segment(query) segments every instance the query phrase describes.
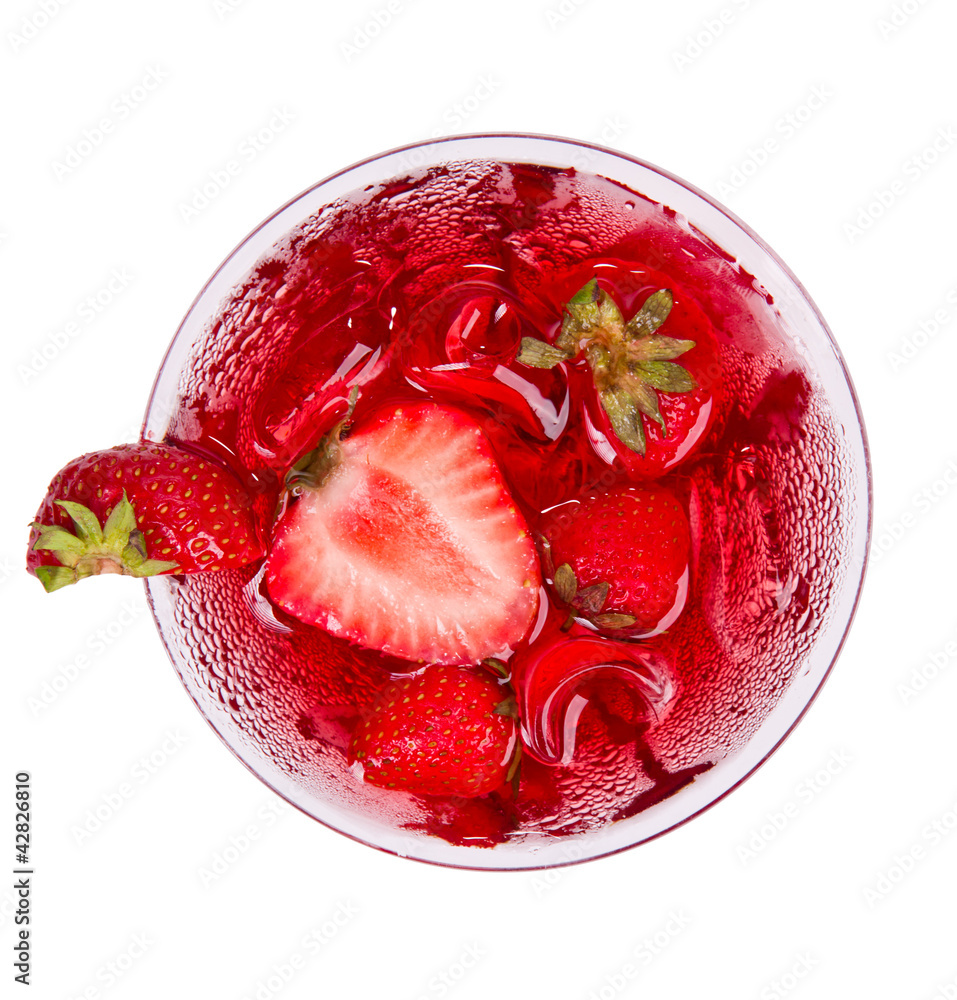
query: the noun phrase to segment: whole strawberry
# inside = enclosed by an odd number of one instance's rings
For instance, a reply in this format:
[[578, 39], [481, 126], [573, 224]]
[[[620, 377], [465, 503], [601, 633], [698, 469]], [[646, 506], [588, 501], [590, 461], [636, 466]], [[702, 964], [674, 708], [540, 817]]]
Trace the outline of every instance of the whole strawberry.
[[397, 680], [388, 687], [365, 720], [357, 726], [350, 747], [350, 760], [362, 765], [364, 780], [372, 785], [423, 795], [449, 795], [470, 798], [493, 792], [511, 778], [510, 769], [516, 755], [517, 738], [513, 697], [486, 671], [459, 666], [431, 665], [418, 674]]
[[152, 442], [142, 442], [86, 454], [68, 464], [54, 477], [32, 525], [26, 566], [50, 592], [89, 576], [112, 573], [143, 577], [164, 573], [188, 573], [241, 566], [264, 554], [250, 514], [249, 496], [234, 475], [219, 464], [176, 447]]
[[640, 309], [627, 321], [610, 293], [594, 277], [564, 304], [562, 325], [554, 343], [524, 337], [517, 361], [534, 368], [551, 368], [565, 363], [577, 388], [589, 423], [600, 433], [605, 445], [598, 450], [610, 464], [615, 458], [632, 476], [657, 477], [684, 461], [704, 438], [721, 407], [723, 394], [716, 340], [711, 324], [688, 296], [663, 287], [649, 294]]
[[553, 569], [553, 586], [557, 597], [569, 607], [574, 617], [586, 619], [601, 630], [620, 635], [651, 635], [664, 631], [677, 619], [686, 601], [689, 583], [690, 530], [685, 512], [675, 495], [664, 486], [621, 486], [550, 510], [543, 532]]

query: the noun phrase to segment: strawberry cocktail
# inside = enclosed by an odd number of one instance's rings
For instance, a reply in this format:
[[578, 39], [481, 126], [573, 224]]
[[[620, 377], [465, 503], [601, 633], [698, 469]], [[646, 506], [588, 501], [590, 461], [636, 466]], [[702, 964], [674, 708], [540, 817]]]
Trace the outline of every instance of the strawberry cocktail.
[[411, 147], [357, 165], [305, 193], [268, 220], [229, 258], [192, 307], [158, 377], [140, 442], [89, 454], [58, 473], [35, 520], [27, 563], [50, 591], [104, 571], [146, 577], [155, 617], [174, 663], [202, 712], [237, 755], [278, 792], [324, 823], [370, 844], [423, 860], [485, 868], [537, 867], [594, 857], [647, 839], [700, 811], [751, 772], [785, 736], [819, 687], [840, 647], [857, 599], [869, 526], [868, 462], [853, 393], [829, 333], [800, 287], [770, 251], [723, 210], [662, 172], [607, 151], [544, 138], [487, 135]]

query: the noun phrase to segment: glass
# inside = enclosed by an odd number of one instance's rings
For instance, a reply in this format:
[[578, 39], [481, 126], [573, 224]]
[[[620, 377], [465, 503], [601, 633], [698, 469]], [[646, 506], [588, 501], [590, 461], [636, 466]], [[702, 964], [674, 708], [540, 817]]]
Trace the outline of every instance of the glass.
[[[825, 612], [801, 623], [807, 637], [799, 656], [788, 661], [782, 636], [769, 629], [760, 647], [766, 662], [746, 682], [774, 689], [749, 725], [735, 721], [733, 740], [715, 736], [714, 760], [670, 796], [660, 797], [635, 813], [595, 828], [559, 836], [543, 831], [521, 833], [489, 848], [455, 843], [407, 827], [411, 814], [404, 797], [373, 789], [354, 778], [343, 752], [343, 726], [335, 711], [305, 713], [308, 681], [290, 689], [277, 666], [284, 647], [293, 656], [292, 643], [254, 587], [227, 584], [225, 574], [201, 574], [193, 578], [155, 577], [146, 582], [154, 618], [173, 663], [197, 707], [231, 751], [269, 787], [321, 823], [369, 845], [406, 857], [455, 867], [514, 870], [556, 866], [599, 857], [648, 841], [700, 813], [742, 782], [782, 743], [819, 691], [844, 642], [860, 594], [871, 527], [870, 467], [861, 415], [843, 359], [822, 317], [797, 280], [775, 254], [737, 218], [698, 190], [662, 170], [621, 153], [560, 138], [501, 134], [458, 137], [407, 146], [363, 161], [329, 177], [286, 204], [245, 239], [218, 269], [191, 307], [173, 341], [156, 380], [143, 427], [146, 439], [189, 438], [189, 415], [183, 399], [201, 397], [202, 351], [249, 320], [249, 313], [269, 315], [270, 302], [244, 303], [243, 292], [258, 269], [308, 220], [318, 227], [336, 202], [383, 191], [387, 181], [422, 175], [439, 166], [474, 161], [535, 165], [594, 173], [673, 211], [676, 224], [714, 252], [714, 269], [734, 260], [769, 303], [779, 335], [802, 368], [824, 410], [808, 433], [825, 426], [818, 449], [797, 472], [807, 483], [805, 495], [819, 497], [821, 510], [803, 511], [795, 498], [783, 517], [793, 531], [808, 534], [803, 565], [785, 568], [774, 597], [784, 604], [801, 597], [807, 576], [831, 574]], [[826, 522], [827, 549], [815, 548], [815, 522]], [[758, 630], [746, 640], [761, 644]]]

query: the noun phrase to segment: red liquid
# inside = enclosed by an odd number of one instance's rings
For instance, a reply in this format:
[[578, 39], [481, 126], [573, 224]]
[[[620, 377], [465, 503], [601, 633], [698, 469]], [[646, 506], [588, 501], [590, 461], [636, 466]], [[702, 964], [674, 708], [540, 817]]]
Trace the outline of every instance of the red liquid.
[[667, 632], [639, 642], [600, 641], [583, 625], [561, 632], [566, 615], [545, 587], [541, 621], [510, 662], [516, 676], [527, 744], [517, 794], [506, 788], [480, 800], [418, 798], [366, 786], [349, 768], [344, 753], [360, 713], [390, 677], [411, 665], [340, 641], [271, 607], [257, 585], [258, 566], [173, 580], [176, 617], [171, 651], [201, 697], [229, 714], [233, 726], [299, 783], [352, 810], [462, 844], [489, 845], [530, 832], [577, 833], [635, 813], [677, 790], [748, 740], [789, 685], [827, 614], [829, 589], [841, 575], [841, 520], [835, 497], [837, 436], [825, 401], [779, 331], [773, 303], [734, 261], [671, 212], [607, 180], [570, 171], [483, 162], [450, 166], [358, 194], [295, 230], [228, 300], [187, 363], [168, 439], [211, 453], [247, 481], [267, 540], [285, 471], [344, 415], [351, 387], [359, 386], [361, 408], [387, 400], [432, 398], [467, 410], [480, 421], [533, 532], [550, 530], [549, 508], [590, 491], [644, 478], [641, 461], [623, 464], [594, 426], [596, 413], [582, 405], [591, 387], [574, 365], [538, 371], [511, 361], [520, 336], [552, 339], [565, 301], [596, 273], [628, 317], [656, 287], [672, 288], [676, 303], [661, 332], [717, 345], [682, 358], [708, 398], [695, 447], [658, 473], [685, 505], [693, 535], [690, 590], [684, 610]]

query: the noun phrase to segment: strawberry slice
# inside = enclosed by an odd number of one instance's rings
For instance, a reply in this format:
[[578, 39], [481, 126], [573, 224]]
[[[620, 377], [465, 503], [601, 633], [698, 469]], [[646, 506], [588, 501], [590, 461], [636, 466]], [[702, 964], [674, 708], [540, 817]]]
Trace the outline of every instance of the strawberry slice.
[[371, 785], [426, 795], [453, 795], [469, 798], [485, 795], [503, 785], [510, 777], [511, 765], [516, 764], [517, 736], [513, 696], [488, 673], [459, 666], [430, 666], [418, 675], [397, 680], [387, 687], [363, 722], [356, 729], [349, 751], [350, 761], [362, 764], [364, 780]]
[[264, 576], [271, 599], [292, 616], [359, 644], [410, 660], [444, 664], [476, 662], [509, 649], [527, 633], [537, 610], [540, 579], [535, 547], [477, 423], [460, 411], [432, 404], [415, 404], [386, 410], [356, 426], [344, 438], [339, 427], [288, 480], [298, 494], [278, 522]]
[[144, 441], [86, 454], [68, 464], [54, 478], [32, 525], [26, 569], [38, 577], [48, 593], [93, 575], [112, 573], [142, 577], [166, 573], [187, 573], [239, 567], [263, 555], [250, 511], [250, 497], [233, 473], [212, 460], [170, 445]]

